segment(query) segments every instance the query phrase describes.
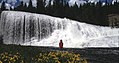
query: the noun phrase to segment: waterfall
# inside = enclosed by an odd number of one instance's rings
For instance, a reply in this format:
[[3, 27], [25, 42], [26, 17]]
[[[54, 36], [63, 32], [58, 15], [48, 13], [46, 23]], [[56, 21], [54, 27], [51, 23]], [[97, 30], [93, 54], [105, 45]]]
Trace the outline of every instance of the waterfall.
[[36, 14], [23, 12], [11, 11], [4, 11], [1, 13], [0, 28], [0, 35], [3, 35], [3, 39], [5, 44], [18, 44], [27, 45], [44, 46], [51, 46], [58, 47], [58, 46], [60, 39], [62, 39], [64, 43], [64, 47], [94, 47], [92, 46], [98, 47], [102, 46], [111, 47], [118, 47], [119, 43], [119, 28], [116, 28], [112, 29], [109, 27], [97, 26], [89, 24], [83, 23], [82, 23], [68, 19], [65, 18], [63, 19], [49, 16], [40, 14]]
[[32, 40], [32, 38], [37, 38], [38, 40], [39, 41], [44, 38], [46, 38], [51, 35], [52, 32], [56, 29], [63, 29], [63, 21], [61, 20], [62, 21], [55, 20], [55, 21], [49, 18], [50, 16], [41, 15], [28, 13], [20, 12], [4, 11], [3, 13], [2, 11], [0, 25], [1, 29], [0, 27], [1, 32], [0, 30], [1, 34], [5, 37], [3, 37], [4, 39], [4, 43], [9, 44], [20, 44], [26, 42], [28, 42]]

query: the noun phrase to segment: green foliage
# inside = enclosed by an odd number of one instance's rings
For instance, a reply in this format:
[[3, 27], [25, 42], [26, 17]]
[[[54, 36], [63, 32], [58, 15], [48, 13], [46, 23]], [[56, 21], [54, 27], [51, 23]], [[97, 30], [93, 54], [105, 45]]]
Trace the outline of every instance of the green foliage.
[[34, 8], [33, 10], [32, 1], [33, 0], [30, 0], [29, 3], [27, 10], [29, 12], [33, 12]]
[[0, 46], [0, 63], [87, 63], [87, 60], [81, 57], [80, 54], [66, 51], [54, 51], [50, 50], [52, 51], [47, 51], [47, 49], [52, 49], [50, 48], [35, 47], [26, 46], [14, 45], [4, 45], [4, 44]]
[[37, 8], [36, 12], [39, 13], [45, 13], [45, 1], [41, 0], [37, 0]]

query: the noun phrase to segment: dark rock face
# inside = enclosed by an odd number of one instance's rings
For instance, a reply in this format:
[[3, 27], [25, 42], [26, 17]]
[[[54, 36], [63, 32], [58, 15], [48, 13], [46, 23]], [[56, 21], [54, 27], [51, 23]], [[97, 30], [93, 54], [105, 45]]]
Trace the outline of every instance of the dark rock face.
[[3, 44], [3, 37], [4, 36], [0, 35], [0, 44]]
[[113, 28], [115, 28], [113, 27], [119, 28], [119, 15], [117, 14], [109, 14], [108, 16], [109, 26]]

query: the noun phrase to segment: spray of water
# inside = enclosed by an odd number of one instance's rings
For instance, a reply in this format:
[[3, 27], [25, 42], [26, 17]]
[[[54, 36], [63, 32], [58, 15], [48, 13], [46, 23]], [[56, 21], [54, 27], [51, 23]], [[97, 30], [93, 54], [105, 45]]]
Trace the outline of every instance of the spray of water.
[[4, 35], [3, 36], [4, 42], [6, 44], [20, 44], [24, 45], [41, 46], [51, 46], [58, 47], [59, 42], [62, 38], [64, 45], [64, 47], [119, 47], [119, 28], [116, 28], [112, 29], [109, 27], [105, 27], [92, 25], [84, 23], [82, 23], [71, 20], [64, 18], [64, 19], [48, 16], [46, 15], [36, 14], [21, 12], [7, 11], [3, 11], [1, 15], [0, 26], [0, 34]]

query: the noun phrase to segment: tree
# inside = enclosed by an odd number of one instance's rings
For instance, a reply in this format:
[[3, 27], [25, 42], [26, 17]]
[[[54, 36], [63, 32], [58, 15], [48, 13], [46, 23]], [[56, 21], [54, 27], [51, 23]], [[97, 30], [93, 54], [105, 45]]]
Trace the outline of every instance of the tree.
[[37, 0], [37, 12], [40, 13], [44, 13], [45, 11], [45, 2], [42, 0]]
[[6, 10], [5, 3], [3, 0], [1, 7], [1, 11], [2, 11]]
[[[100, 25], [107, 25], [108, 22], [107, 19], [108, 21], [107, 17], [108, 19], [107, 15], [110, 14], [114, 14], [112, 13], [119, 14], [118, 9], [119, 11], [119, 2], [115, 2], [114, 5], [109, 3], [106, 1], [105, 7], [104, 5], [103, 7], [101, 2], [96, 3], [98, 4], [90, 3], [86, 3], [82, 5], [81, 4], [79, 8], [78, 6], [75, 2], [74, 6], [69, 6], [69, 3], [67, 1], [69, 0], [49, 0], [49, 3], [46, 5], [45, 1], [47, 0], [37, 0], [37, 6], [35, 7], [33, 7], [32, 2], [32, 0], [30, 0], [29, 3], [28, 7], [27, 8], [26, 3], [24, 6], [22, 1], [21, 4], [16, 8], [19, 9], [21, 11], [33, 12], [34, 14], [34, 12], [42, 14], [47, 14], [53, 16], [64, 18], [64, 17], [72, 19], [79, 21], [93, 24]], [[3, 2], [2, 7], [3, 5], [2, 10], [4, 7]], [[50, 3], [54, 2], [53, 3], [53, 4]]]
[[27, 10], [29, 12], [33, 12], [34, 11], [32, 3], [32, 0], [30, 0], [29, 3]]
[[11, 12], [13, 10], [11, 6], [10, 8]]
[[52, 0], [49, 0], [49, 2], [45, 8], [45, 13], [49, 15], [53, 15], [52, 14], [54, 10], [53, 9], [53, 5], [51, 4]]
[[25, 9], [23, 3], [23, 1], [21, 1], [19, 6], [16, 8], [15, 9], [15, 10], [20, 11], [24, 11]]
[[67, 2], [64, 6], [64, 10], [66, 11], [63, 11], [63, 15], [64, 17], [68, 17], [70, 12], [69, 11], [69, 3]]
[[24, 11], [27, 11], [27, 6], [25, 2], [24, 7]]

